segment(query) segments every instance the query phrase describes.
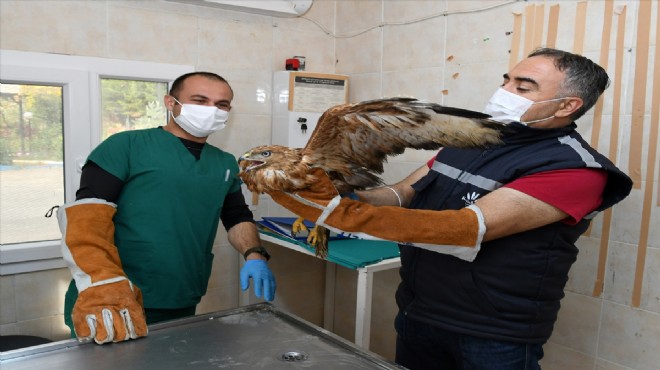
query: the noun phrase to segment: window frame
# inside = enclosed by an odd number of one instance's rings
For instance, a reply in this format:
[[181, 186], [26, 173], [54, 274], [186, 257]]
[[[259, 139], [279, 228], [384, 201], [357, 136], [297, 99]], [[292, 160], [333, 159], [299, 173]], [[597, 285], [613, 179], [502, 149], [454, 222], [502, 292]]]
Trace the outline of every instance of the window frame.
[[[81, 170], [88, 155], [101, 141], [101, 78], [112, 78], [161, 82], [167, 82], [169, 87], [175, 78], [183, 74], [195, 71], [194, 66], [102, 58], [4, 50], [0, 50], [0, 80], [4, 83], [49, 85], [62, 86], [63, 112], [64, 174], [65, 202], [75, 201], [75, 193], [79, 186]], [[0, 276], [66, 267], [60, 249], [60, 239], [53, 240], [0, 245]], [[44, 205], [44, 213], [48, 206]]]

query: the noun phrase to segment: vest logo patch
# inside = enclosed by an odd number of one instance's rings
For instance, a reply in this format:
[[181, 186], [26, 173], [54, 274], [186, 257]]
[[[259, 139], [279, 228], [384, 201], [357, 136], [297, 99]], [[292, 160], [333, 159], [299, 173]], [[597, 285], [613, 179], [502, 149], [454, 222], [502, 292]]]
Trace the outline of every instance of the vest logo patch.
[[474, 204], [479, 197], [481, 195], [475, 192], [468, 192], [468, 194], [467, 195], [462, 197], [462, 200], [465, 202], [465, 206], [468, 206]]

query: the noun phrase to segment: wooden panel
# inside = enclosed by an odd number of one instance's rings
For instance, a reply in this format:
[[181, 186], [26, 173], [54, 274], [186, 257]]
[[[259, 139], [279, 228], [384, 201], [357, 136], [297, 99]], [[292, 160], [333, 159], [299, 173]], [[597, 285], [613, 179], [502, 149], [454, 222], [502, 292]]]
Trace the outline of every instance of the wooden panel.
[[520, 51], [520, 44], [522, 36], [522, 14], [518, 13], [514, 13], [514, 27], [512, 35], [512, 41], [510, 53], [509, 64], [509, 71], [518, 63], [518, 58]]
[[542, 40], [544, 25], [544, 18], [545, 8], [543, 4], [537, 4], [535, 10], [535, 15], [533, 39], [533, 48], [537, 48], [542, 46]]
[[534, 42], [533, 33], [535, 21], [535, 13], [536, 15], [535, 5], [527, 5], [525, 9], [525, 33], [524, 46], [523, 51], [524, 57], [528, 55], [534, 48]]
[[[633, 287], [632, 302], [632, 307], [640, 307], [642, 286], [643, 281], [651, 217], [653, 193], [653, 180], [655, 175], [658, 133], [658, 129], [660, 118], [660, 50], [656, 46], [655, 51], [654, 63], [651, 116], [649, 139], [649, 146], [646, 171], [646, 180], [644, 183], [644, 194], [641, 225], [640, 230], [640, 237], [636, 262], [635, 279]], [[660, 6], [657, 7], [658, 16], [656, 19], [656, 41], [660, 35]]]
[[559, 13], [560, 7], [558, 3], [554, 5], [550, 6], [549, 14], [548, 27], [546, 46], [550, 48], [555, 48], [556, 46], [557, 35], [558, 27]]
[[[610, 147], [609, 158], [614, 162], [616, 158], [618, 143], [621, 97], [622, 89], [621, 85], [623, 64], [625, 45], [624, 47], [626, 16], [626, 8], [625, 5], [617, 16], [618, 20], [618, 25], [615, 52], [615, 70], [613, 84], [613, 106], [610, 139]], [[597, 297], [602, 294], [609, 243], [609, 234], [611, 226], [611, 208], [604, 212], [603, 229], [600, 244], [599, 257], [596, 280], [594, 288], [593, 295]]]
[[573, 52], [576, 54], [582, 55], [584, 47], [584, 43], [585, 31], [586, 20], [587, 2], [583, 1], [577, 3], [576, 15], [574, 35], [574, 48]]
[[635, 62], [635, 72], [632, 102], [632, 114], [629, 161], [628, 167], [629, 175], [634, 180], [634, 189], [640, 189], [642, 177], [641, 170], [642, 147], [643, 143], [644, 111], [645, 112], [648, 61], [649, 53], [649, 40], [652, 6], [652, 1], [640, 1], [637, 19], [637, 36]]
[[[605, 5], [603, 30], [602, 33], [601, 48], [600, 52], [599, 65], [603, 67], [606, 71], [608, 69], [609, 49], [613, 12], [613, 0], [607, 0]], [[601, 126], [602, 126], [602, 119], [604, 100], [604, 93], [597, 102], [594, 108], [594, 119], [592, 129], [591, 146], [598, 149]]]

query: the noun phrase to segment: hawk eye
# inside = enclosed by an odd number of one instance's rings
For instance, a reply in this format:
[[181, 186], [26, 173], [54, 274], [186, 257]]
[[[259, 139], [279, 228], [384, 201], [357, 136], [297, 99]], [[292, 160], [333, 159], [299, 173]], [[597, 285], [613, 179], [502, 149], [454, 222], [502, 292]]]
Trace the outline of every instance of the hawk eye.
[[271, 154], [271, 152], [269, 151], [263, 151], [261, 154], [261, 156], [265, 157], [269, 157]]

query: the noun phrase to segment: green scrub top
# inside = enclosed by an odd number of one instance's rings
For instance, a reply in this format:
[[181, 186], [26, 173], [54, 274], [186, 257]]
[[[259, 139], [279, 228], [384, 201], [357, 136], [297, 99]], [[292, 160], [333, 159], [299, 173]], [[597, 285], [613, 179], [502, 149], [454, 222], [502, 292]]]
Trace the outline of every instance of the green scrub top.
[[226, 195], [240, 190], [237, 161], [232, 155], [208, 144], [204, 145], [199, 160], [194, 157], [176, 136], [160, 128], [121, 132], [110, 137], [92, 151], [88, 159], [123, 181], [124, 185], [117, 202], [117, 213], [114, 218], [115, 228], [115, 241], [125, 271], [129, 279], [142, 290], [145, 308], [181, 308], [198, 304], [207, 289], [213, 258], [212, 248], [219, 222], [222, 206]]

